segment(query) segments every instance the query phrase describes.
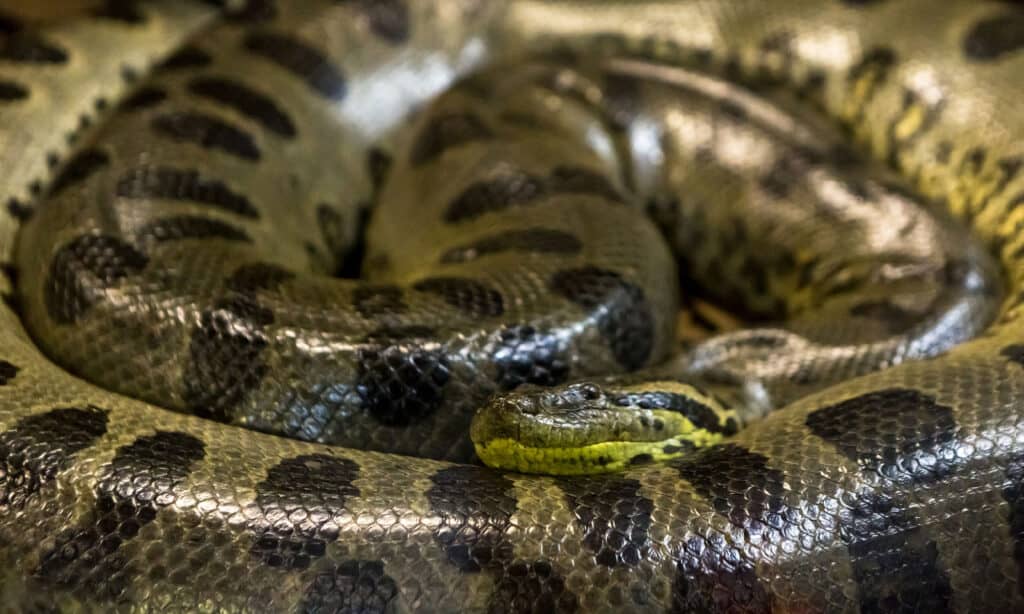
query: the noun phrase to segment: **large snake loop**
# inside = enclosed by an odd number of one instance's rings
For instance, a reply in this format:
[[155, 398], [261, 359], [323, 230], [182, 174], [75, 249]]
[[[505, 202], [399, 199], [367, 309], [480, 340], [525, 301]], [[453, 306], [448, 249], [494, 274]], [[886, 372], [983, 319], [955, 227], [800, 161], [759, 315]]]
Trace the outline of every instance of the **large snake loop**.
[[[677, 612], [1012, 611], [1024, 607], [1024, 240], [1024, 115], [1018, 109], [1024, 71], [1024, 10], [1019, 3], [906, 0], [370, 0], [106, 1], [72, 17], [24, 21], [0, 13], [0, 234], [5, 305], [0, 305], [0, 601], [4, 611], [673, 611]], [[735, 310], [750, 327], [714, 329], [715, 307], [693, 305], [695, 292]], [[679, 314], [703, 325], [679, 348]]]

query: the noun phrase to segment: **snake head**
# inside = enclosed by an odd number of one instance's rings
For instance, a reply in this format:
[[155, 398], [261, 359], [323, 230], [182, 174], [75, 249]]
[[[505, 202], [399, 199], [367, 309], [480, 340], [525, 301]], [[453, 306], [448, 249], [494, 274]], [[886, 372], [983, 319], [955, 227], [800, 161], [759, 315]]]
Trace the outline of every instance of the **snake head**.
[[527, 473], [558, 475], [577, 475], [618, 471], [634, 465], [674, 458], [698, 448], [716, 443], [739, 430], [735, 413], [720, 401], [698, 387], [673, 381], [646, 382], [642, 384], [620, 385], [611, 380], [606, 383], [580, 382], [552, 388], [526, 386], [493, 397], [475, 414], [471, 427], [471, 436], [478, 456], [488, 466]]

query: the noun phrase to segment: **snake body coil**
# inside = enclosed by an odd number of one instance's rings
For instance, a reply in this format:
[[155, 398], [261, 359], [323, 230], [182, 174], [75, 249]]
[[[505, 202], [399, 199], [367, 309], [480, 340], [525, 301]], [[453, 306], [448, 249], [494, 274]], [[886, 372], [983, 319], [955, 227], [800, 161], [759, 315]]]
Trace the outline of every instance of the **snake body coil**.
[[[1024, 117], [1015, 109], [1024, 71], [1024, 10], [1009, 3], [835, 0], [640, 2], [528, 0], [253, 0], [229, 11], [202, 2], [103, 2], [89, 15], [32, 26], [0, 17], [0, 245], [7, 305], [0, 307], [0, 600], [6, 610], [357, 611], [1013, 611], [1024, 603], [1024, 336], [1021, 331]], [[758, 326], [704, 339], [673, 358], [681, 271], [685, 303], [694, 284], [741, 308]], [[471, 465], [473, 454], [504, 469], [583, 476], [531, 476]]]

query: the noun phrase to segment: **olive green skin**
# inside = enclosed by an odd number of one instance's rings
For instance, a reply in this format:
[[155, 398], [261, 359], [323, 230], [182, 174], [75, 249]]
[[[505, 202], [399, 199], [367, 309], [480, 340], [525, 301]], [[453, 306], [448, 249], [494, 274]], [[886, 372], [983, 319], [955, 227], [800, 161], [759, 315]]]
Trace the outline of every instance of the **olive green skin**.
[[[0, 309], [0, 560], [0, 598], [8, 610], [325, 611], [696, 611], [1017, 610], [1020, 604], [1022, 478], [1019, 220], [1023, 118], [1015, 109], [1023, 68], [1020, 9], [1002, 2], [557, 2], [275, 3], [260, 3], [228, 20], [203, 3], [141, 3], [139, 21], [122, 10], [42, 26], [38, 38], [65, 51], [65, 60], [25, 34], [5, 34], [0, 62], [3, 201], [0, 248], [18, 279], [4, 282], [19, 311]], [[617, 173], [601, 141], [614, 145], [643, 124], [594, 131], [593, 108], [554, 114], [565, 130], [540, 130], [495, 116], [493, 143], [460, 146], [416, 169], [405, 154], [433, 114], [458, 105], [488, 115], [480, 87], [453, 91], [401, 130], [403, 111], [380, 101], [378, 84], [392, 84], [411, 108], [487, 61], [516, 63], [525, 51], [553, 50], [559, 55], [619, 56], [690, 67], [798, 93], [947, 214], [917, 209], [930, 241], [906, 247], [924, 263], [966, 261], [972, 274], [910, 278], [941, 297], [925, 315], [968, 312], [934, 344], [905, 344], [914, 327], [894, 332], [875, 316], [850, 328], [874, 342], [905, 341], [857, 354], [848, 375], [898, 365], [804, 394], [787, 375], [795, 363], [764, 354], [753, 360], [773, 411], [716, 446], [679, 458], [602, 476], [555, 478], [500, 472], [469, 464], [386, 453], [383, 449], [468, 460], [471, 409], [458, 401], [500, 389], [493, 334], [513, 322], [565, 328], [574, 379], [625, 370], [588, 307], [538, 289], [567, 264], [560, 255], [503, 257], [534, 262], [523, 277], [486, 277], [483, 257], [458, 272], [514, 298], [499, 317], [489, 302], [474, 302], [472, 318], [429, 286], [387, 324], [417, 349], [445, 343], [467, 362], [448, 363], [458, 385], [442, 395], [449, 408], [413, 425], [319, 422], [318, 403], [265, 405], [279, 381], [309, 391], [321, 368], [288, 365], [285, 329], [309, 331], [329, 349], [359, 342], [391, 356], [351, 307], [356, 283], [313, 279], [337, 265], [328, 248], [349, 245], [356, 233], [355, 208], [374, 194], [364, 155], [372, 142], [395, 154], [369, 230], [368, 277], [407, 289], [429, 274], [448, 251], [525, 222], [578, 232], [590, 265], [620, 270], [650, 303], [651, 351], [626, 362], [642, 374], [673, 352], [676, 235], [666, 240], [639, 210], [590, 190], [569, 189], [558, 207], [508, 209], [493, 226], [449, 228], [437, 221], [455, 194], [504, 163], [525, 166], [566, 191], [552, 167], [564, 161]], [[205, 311], [232, 323], [241, 303], [213, 304], [240, 299], [271, 350], [260, 384], [216, 421], [156, 407], [187, 409], [184, 358]], [[224, 109], [188, 68], [153, 73], [168, 96], [154, 107], [116, 108], [152, 66], [188, 40], [214, 60], [205, 69], [263, 92], [294, 121], [294, 139], [269, 134], [249, 114]], [[259, 209], [258, 222], [183, 202], [125, 196], [143, 188], [116, 188], [126, 172], [139, 163], [197, 166]], [[93, 283], [66, 295], [90, 304], [80, 328], [47, 320], [84, 303], [45, 302], [55, 256], [77, 236], [93, 233], [112, 235], [140, 252], [96, 273], [85, 265], [119, 252], [109, 244], [74, 261]], [[163, 128], [181, 141], [172, 143], [151, 128], [158, 115], [187, 108], [216, 115], [252, 134], [261, 159], [241, 162], [194, 141], [191, 119]], [[326, 102], [280, 63], [300, 64], [301, 53], [267, 55], [269, 31], [299, 38], [345, 71], [346, 103]], [[174, 242], [132, 234], [168, 210], [242, 227], [252, 241]], [[782, 334], [818, 339], [800, 313], [828, 314], [828, 305], [773, 283], [740, 298], [756, 313], [789, 317]], [[626, 194], [649, 196], [675, 179], [639, 162], [611, 185]], [[684, 364], [684, 372], [732, 371], [713, 339]], [[315, 222], [317, 206], [330, 196], [342, 216], [333, 247]], [[260, 272], [225, 285], [240, 264], [272, 257], [295, 278]], [[67, 176], [78, 152], [99, 146], [110, 160]], [[963, 221], [984, 251], [953, 239], [946, 217]], [[505, 97], [509, 109], [549, 97], [527, 87]], [[418, 313], [451, 337], [426, 337], [407, 320]], [[273, 408], [300, 406], [310, 411], [298, 425]], [[693, 257], [699, 270], [723, 253], [707, 246]], [[315, 441], [297, 441], [237, 428], [242, 424]], [[349, 439], [362, 439], [369, 451], [327, 445]], [[998, 295], [996, 276], [1006, 291], [992, 319], [986, 311]], [[982, 254], [995, 255], [1003, 275], [994, 274]], [[340, 376], [358, 377], [360, 363], [350, 362]], [[839, 334], [822, 345], [858, 345]], [[740, 285], [740, 276], [722, 274], [726, 288]], [[290, 199], [289, 171], [302, 194]], [[64, 171], [56, 192], [40, 195]], [[843, 248], [841, 233], [821, 239]], [[876, 291], [861, 283], [851, 298]], [[827, 315], [826, 332], [844, 331]]]

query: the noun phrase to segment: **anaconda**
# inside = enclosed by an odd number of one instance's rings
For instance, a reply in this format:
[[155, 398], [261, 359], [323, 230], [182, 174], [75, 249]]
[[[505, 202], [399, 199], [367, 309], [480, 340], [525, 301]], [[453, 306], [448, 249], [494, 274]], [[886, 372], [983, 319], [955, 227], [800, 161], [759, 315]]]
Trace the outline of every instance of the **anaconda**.
[[[1024, 347], [1019, 340], [1023, 120], [1014, 107], [1024, 64], [1024, 11], [1007, 2], [745, 0], [642, 2], [532, 0], [251, 1], [247, 3], [104, 2], [88, 15], [37, 24], [0, 19], [1, 257], [8, 265], [0, 340], [0, 599], [8, 610], [310, 611], [1013, 611], [1024, 601], [1024, 427], [1019, 403]], [[712, 336], [681, 353], [674, 342], [680, 285], [685, 303], [694, 286], [743, 310], [753, 328]]]

